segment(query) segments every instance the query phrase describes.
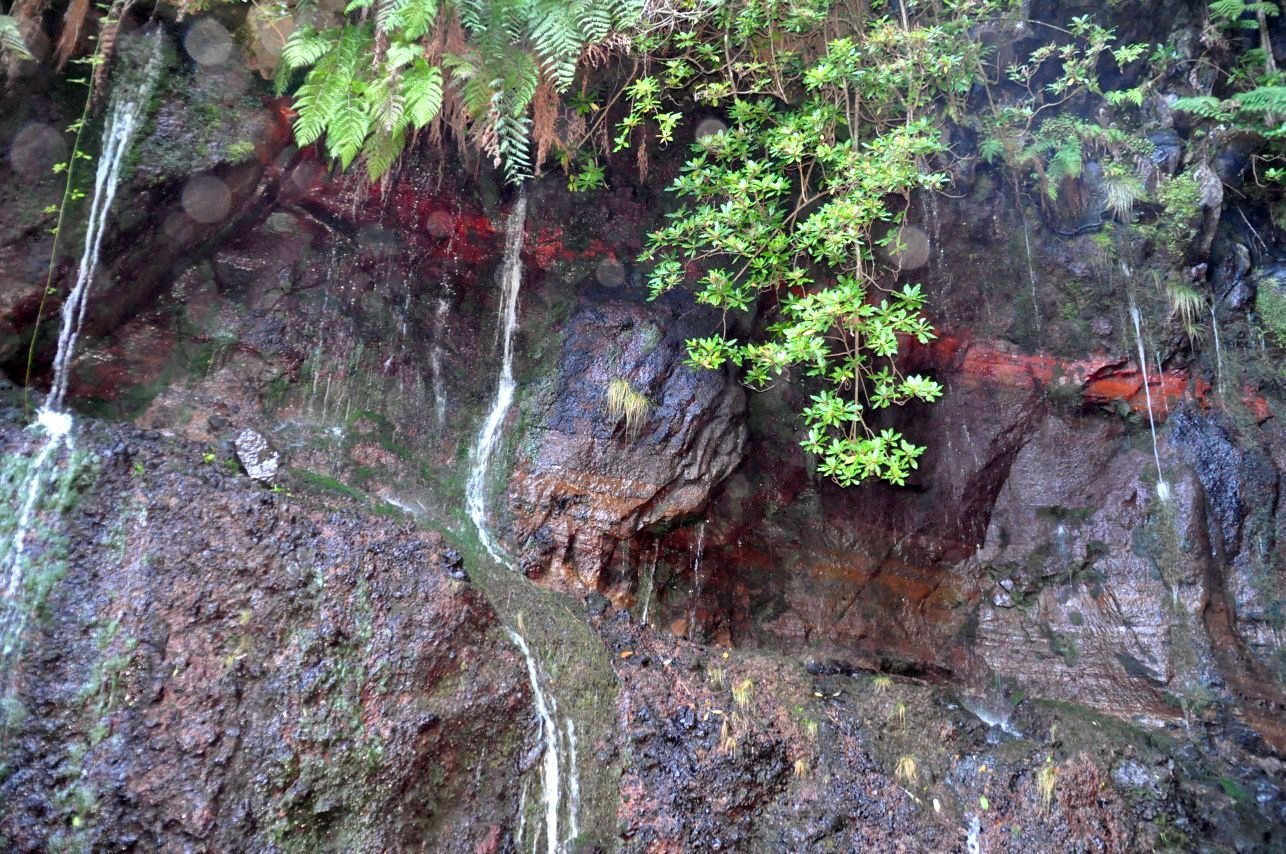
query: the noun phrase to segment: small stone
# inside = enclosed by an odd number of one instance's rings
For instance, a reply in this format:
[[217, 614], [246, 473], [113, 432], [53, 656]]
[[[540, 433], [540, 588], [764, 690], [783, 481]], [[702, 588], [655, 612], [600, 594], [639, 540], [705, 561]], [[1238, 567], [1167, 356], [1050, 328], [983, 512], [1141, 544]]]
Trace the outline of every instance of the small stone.
[[610, 606], [610, 601], [604, 596], [596, 591], [590, 591], [586, 596], [586, 607], [589, 614], [596, 617], [602, 615]]
[[246, 472], [251, 478], [264, 483], [271, 483], [278, 471], [281, 456], [270, 447], [266, 438], [255, 430], [247, 428], [238, 435], [235, 441], [236, 455]]

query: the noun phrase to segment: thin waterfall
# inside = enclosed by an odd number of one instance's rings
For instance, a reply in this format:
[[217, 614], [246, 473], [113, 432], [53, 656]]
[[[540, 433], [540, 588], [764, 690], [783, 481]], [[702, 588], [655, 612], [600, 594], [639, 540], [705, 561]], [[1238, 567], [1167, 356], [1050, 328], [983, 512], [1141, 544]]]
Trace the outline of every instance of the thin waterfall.
[[[501, 298], [499, 330], [501, 345], [501, 364], [494, 402], [481, 428], [470, 456], [471, 468], [466, 486], [466, 509], [488, 554], [499, 564], [513, 570], [490, 529], [486, 511], [486, 480], [491, 461], [500, 438], [504, 421], [514, 399], [516, 385], [513, 372], [513, 343], [518, 323], [518, 298], [522, 280], [521, 254], [526, 214], [526, 197], [520, 194], [507, 223], [504, 254], [501, 267]], [[557, 854], [561, 849], [559, 829], [563, 787], [563, 750], [568, 750], [566, 776], [568, 825], [573, 839], [578, 833], [579, 783], [575, 753], [576, 743], [573, 723], [567, 719], [565, 743], [557, 723], [557, 704], [553, 695], [545, 689], [545, 678], [522, 632], [520, 619], [516, 628], [506, 627], [509, 636], [524, 658], [541, 731], [543, 754], [541, 765], [542, 798], [547, 854]], [[539, 835], [533, 830], [533, 851], [539, 847]]]
[[537, 663], [524, 637], [516, 629], [505, 627], [510, 639], [523, 655], [527, 668], [537, 715], [541, 724], [541, 736], [544, 742], [541, 773], [542, 781], [542, 799], [545, 813], [546, 847], [548, 854], [556, 854], [560, 850], [558, 835], [561, 787], [558, 741], [558, 730], [554, 721], [556, 706], [552, 697], [543, 690]]
[[490, 462], [501, 434], [504, 419], [513, 401], [515, 388], [513, 372], [513, 340], [517, 325], [517, 306], [522, 277], [521, 254], [526, 211], [526, 194], [519, 196], [507, 224], [501, 278], [502, 296], [500, 310], [500, 322], [502, 357], [496, 396], [471, 453], [471, 469], [466, 488], [466, 509], [476, 528], [483, 546], [496, 562], [508, 565], [488, 527], [485, 507], [486, 479]]
[[447, 327], [447, 318], [450, 306], [448, 299], [444, 296], [438, 299], [435, 311], [433, 343], [430, 358], [433, 397], [436, 420], [439, 428], [445, 425], [447, 401], [443, 384], [443, 348], [442, 343]]
[[1024, 210], [1020, 207], [1020, 214], [1022, 219], [1023, 231], [1032, 302], [1034, 326], [1037, 333], [1041, 331], [1040, 311], [1037, 292], [1037, 280], [1033, 263], [1028, 224]]
[[648, 617], [650, 605], [654, 592], [655, 580], [655, 574], [659, 558], [659, 550], [660, 546], [659, 541], [655, 544], [653, 557], [649, 566], [647, 592], [644, 601], [644, 605], [642, 613], [642, 623], [644, 626], [648, 625]]
[[1213, 337], [1216, 353], [1216, 384], [1218, 387], [1219, 393], [1222, 397], [1223, 391], [1222, 375], [1223, 374], [1221, 346], [1217, 318], [1215, 301], [1211, 301], [1210, 310], [1212, 322]]
[[1152, 400], [1145, 352], [1141, 329], [1140, 311], [1133, 302], [1130, 307], [1130, 311], [1136, 335], [1136, 340], [1140, 368], [1142, 375], [1148, 413], [1154, 459], [1158, 474], [1157, 495], [1163, 502], [1169, 498], [1169, 488], [1164, 478], [1160, 461]]
[[86, 228], [86, 237], [75, 282], [62, 307], [62, 320], [54, 366], [54, 380], [44, 408], [60, 412], [65, 397], [75, 345], [85, 316], [88, 293], [98, 266], [102, 241], [106, 231], [107, 215], [115, 197], [123, 164], [157, 75], [160, 53], [160, 30], [152, 36], [152, 50], [141, 86], [133, 90], [118, 91], [113, 98], [106, 122]]
[[694, 578], [694, 590], [689, 608], [688, 627], [688, 639], [696, 640], [698, 636], [697, 627], [697, 620], [699, 601], [702, 591], [701, 567], [703, 556], [706, 524], [704, 520], [699, 523], [693, 570]]
[[73, 417], [64, 407], [76, 342], [85, 317], [88, 294], [99, 264], [102, 244], [124, 163], [159, 71], [161, 35], [159, 30], [151, 36], [150, 55], [141, 78], [119, 85], [109, 105], [86, 226], [85, 238], [73, 287], [62, 305], [60, 330], [54, 364], [54, 376], [49, 394], [38, 411], [35, 426], [41, 437], [41, 443], [17, 487], [17, 515], [12, 535], [0, 553], [0, 576], [3, 593], [3, 609], [0, 613], [0, 674], [5, 678], [0, 690], [7, 697], [29, 615], [40, 603], [26, 601], [27, 547], [48, 487], [60, 477], [75, 475], [70, 462], [61, 473], [55, 469], [61, 451], [73, 452]]
[[577, 765], [577, 741], [573, 719], [569, 717], [565, 721], [568, 766], [567, 775], [569, 842], [579, 837], [578, 812], [580, 796], [578, 775], [576, 771]]

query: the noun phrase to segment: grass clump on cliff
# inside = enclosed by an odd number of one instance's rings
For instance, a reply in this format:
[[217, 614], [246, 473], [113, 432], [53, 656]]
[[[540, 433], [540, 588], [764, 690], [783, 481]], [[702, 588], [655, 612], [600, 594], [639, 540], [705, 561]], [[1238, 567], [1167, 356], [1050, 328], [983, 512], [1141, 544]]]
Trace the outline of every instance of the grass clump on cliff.
[[1275, 287], [1270, 283], [1265, 283], [1259, 288], [1256, 300], [1256, 310], [1268, 334], [1278, 346], [1286, 347], [1286, 290]]
[[652, 404], [647, 397], [633, 388], [628, 381], [621, 378], [614, 378], [609, 383], [607, 393], [607, 417], [614, 423], [623, 423], [626, 436], [632, 441], [638, 438], [646, 422]]

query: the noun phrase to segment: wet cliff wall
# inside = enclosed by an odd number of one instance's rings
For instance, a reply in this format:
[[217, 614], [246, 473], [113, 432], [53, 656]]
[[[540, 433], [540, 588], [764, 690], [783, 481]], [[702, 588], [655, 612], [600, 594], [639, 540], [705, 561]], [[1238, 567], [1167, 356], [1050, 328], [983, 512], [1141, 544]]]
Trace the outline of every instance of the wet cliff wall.
[[[684, 367], [683, 340], [715, 330], [722, 320], [681, 294], [647, 304], [634, 257], [668, 203], [662, 193], [683, 152], [654, 150], [646, 181], [627, 160], [611, 163], [608, 190], [573, 196], [557, 174], [530, 183], [518, 344], [519, 400], [491, 486], [491, 507], [522, 570], [539, 583], [578, 597], [592, 590], [668, 635], [728, 648], [784, 654], [862, 689], [873, 671], [963, 692], [997, 721], [1029, 714], [1033, 698], [1079, 703], [1177, 738], [1206, 731], [1261, 759], [1282, 750], [1283, 383], [1281, 343], [1266, 330], [1261, 305], [1284, 289], [1281, 199], [1258, 191], [1237, 138], [1198, 142], [1158, 101], [1155, 169], [1188, 177], [1205, 167], [1225, 191], [1185, 210], [1187, 284], [1201, 296], [1202, 315], [1185, 324], [1164, 285], [1173, 265], [1150, 240], [1093, 210], [1040, 205], [998, 169], [979, 163], [959, 174], [951, 198], [916, 198], [907, 215], [917, 250], [899, 277], [925, 283], [940, 340], [903, 356], [947, 385], [942, 402], [897, 413], [890, 422], [931, 448], [908, 488], [838, 488], [814, 476], [794, 414], [809, 392], [793, 386], [747, 395], [731, 376]], [[232, 459], [231, 440], [250, 426], [283, 455], [282, 488], [378, 513], [404, 512], [470, 550], [462, 497], [469, 449], [496, 381], [499, 252], [513, 192], [426, 143], [386, 183], [372, 188], [291, 147], [284, 108], [245, 67], [200, 65], [173, 38], [168, 74], [110, 233], [71, 392], [79, 411], [195, 442], [187, 459]], [[50, 249], [42, 207], [57, 199], [57, 184], [42, 170], [56, 155], [49, 133], [72, 115], [66, 92], [6, 100], [2, 272], [5, 373], [21, 384]], [[730, 814], [792, 791], [794, 751], [743, 761], [772, 784]], [[1197, 22], [1191, 12], [1122, 17], [1133, 39], [1187, 38]], [[607, 390], [620, 379], [650, 401], [639, 432], [608, 415]], [[86, 575], [90, 598], [155, 585], [151, 576]], [[283, 681], [334, 655], [300, 644], [278, 667]], [[480, 616], [451, 648], [479, 645], [511, 663]], [[36, 349], [32, 388], [46, 384], [53, 346], [48, 323]], [[515, 788], [496, 781], [496, 822], [516, 814]], [[700, 756], [722, 763], [720, 727], [701, 729]], [[295, 703], [287, 686], [265, 687], [261, 707]], [[320, 624], [324, 596], [300, 612], [300, 625]], [[55, 635], [79, 631], [64, 598]], [[64, 711], [50, 733], [90, 731]], [[25, 777], [22, 790], [58, 790], [53, 777]], [[674, 806], [669, 835], [702, 808]], [[1154, 226], [1165, 212], [1140, 205], [1137, 224]], [[67, 692], [44, 700], [48, 709], [77, 708]], [[28, 821], [27, 840], [48, 832], [49, 818]], [[275, 647], [266, 616], [252, 634]], [[276, 587], [261, 595], [270, 616], [278, 610]], [[349, 609], [359, 592], [355, 579], [341, 588]], [[246, 808], [267, 817], [276, 794]], [[889, 779], [901, 753], [875, 763]], [[102, 494], [130, 495], [124, 477]], [[207, 522], [220, 531], [233, 524], [226, 513]], [[426, 608], [448, 593], [422, 590]], [[209, 840], [210, 824], [182, 830]], [[187, 525], [181, 497], [172, 526]]]

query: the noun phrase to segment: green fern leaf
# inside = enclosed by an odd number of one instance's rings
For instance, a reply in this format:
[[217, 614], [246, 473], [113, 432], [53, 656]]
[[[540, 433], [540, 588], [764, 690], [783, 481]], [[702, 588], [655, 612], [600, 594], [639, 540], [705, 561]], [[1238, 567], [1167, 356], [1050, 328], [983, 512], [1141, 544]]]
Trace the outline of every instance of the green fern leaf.
[[1237, 21], [1249, 8], [1244, 0], [1213, 0], [1209, 4], [1208, 9], [1211, 19], [1222, 21]]
[[400, 131], [393, 133], [371, 135], [361, 152], [368, 177], [372, 182], [378, 180], [388, 172], [401, 154], [405, 146], [405, 135]]
[[498, 140], [498, 151], [501, 158], [503, 171], [507, 182], [516, 184], [528, 177], [531, 171], [529, 134], [528, 130], [530, 122], [525, 116], [518, 117], [501, 115], [496, 121], [495, 128]]
[[440, 69], [423, 60], [420, 60], [402, 76], [402, 96], [405, 101], [406, 115], [413, 126], [418, 129], [424, 127], [436, 118], [441, 108], [442, 100], [442, 74]]
[[326, 141], [328, 155], [339, 160], [342, 168], [347, 169], [357, 155], [362, 149], [374, 121], [365, 98], [349, 97], [343, 103], [332, 118], [327, 130]]
[[551, 80], [559, 91], [564, 91], [571, 85], [579, 55], [583, 45], [581, 34], [575, 22], [563, 9], [552, 9], [546, 16], [537, 21], [530, 34], [530, 40], [541, 59]]
[[1172, 109], [1178, 112], [1187, 112], [1208, 120], [1225, 121], [1232, 117], [1223, 108], [1223, 103], [1217, 98], [1210, 96], [1198, 96], [1177, 99], [1172, 105]]
[[283, 64], [293, 70], [312, 66], [334, 47], [338, 40], [339, 31], [334, 29], [323, 30], [319, 32], [308, 27], [301, 27], [293, 32], [283, 48], [281, 56]]
[[10, 53], [21, 59], [32, 59], [32, 55], [28, 49], [20, 30], [16, 19], [8, 15], [0, 15], [0, 55]]
[[1081, 143], [1079, 139], [1072, 137], [1061, 141], [1059, 146], [1052, 155], [1048, 172], [1048, 176], [1052, 183], [1066, 178], [1075, 178], [1080, 176], [1083, 168], [1083, 156]]
[[1286, 114], [1286, 86], [1261, 86], [1246, 92], [1240, 93], [1233, 96], [1233, 100], [1237, 102], [1239, 109], [1244, 112], [1260, 114]]

